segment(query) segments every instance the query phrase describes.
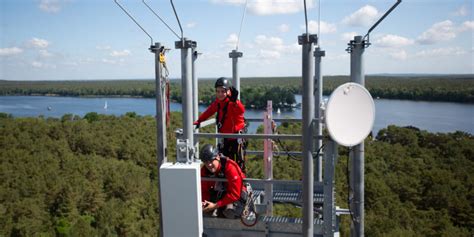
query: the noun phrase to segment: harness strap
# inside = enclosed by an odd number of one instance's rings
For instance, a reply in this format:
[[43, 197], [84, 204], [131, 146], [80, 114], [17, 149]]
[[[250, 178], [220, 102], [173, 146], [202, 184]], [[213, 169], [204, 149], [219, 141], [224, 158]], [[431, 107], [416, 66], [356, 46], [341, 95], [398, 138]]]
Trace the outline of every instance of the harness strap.
[[[221, 169], [217, 175], [220, 178], [224, 178], [225, 176], [225, 168], [227, 164], [228, 158], [226, 157], [221, 157], [220, 161], [221, 163]], [[241, 177], [242, 181], [242, 185], [244, 188], [244, 180], [243, 182], [244, 177], [242, 176], [243, 172], [240, 169], [239, 165], [236, 162], [235, 164], [237, 168], [238, 166], [239, 174], [240, 178]], [[231, 164], [233, 163], [231, 162], [230, 162]]]
[[216, 124], [218, 128], [219, 133], [222, 127], [225, 120], [226, 114], [227, 114], [227, 110], [229, 102], [228, 102], [224, 105], [223, 110], [222, 118], [219, 121], [220, 107], [220, 103], [217, 104], [217, 113]]

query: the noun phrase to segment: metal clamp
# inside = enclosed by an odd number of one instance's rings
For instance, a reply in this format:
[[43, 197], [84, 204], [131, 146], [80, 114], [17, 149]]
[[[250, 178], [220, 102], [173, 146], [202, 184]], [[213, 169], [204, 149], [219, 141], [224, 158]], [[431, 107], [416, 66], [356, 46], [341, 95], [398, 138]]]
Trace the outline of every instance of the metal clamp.
[[177, 162], [184, 163], [189, 163], [193, 162], [194, 148], [194, 146], [190, 145], [188, 139], [177, 139], [177, 147], [176, 151], [177, 157]]
[[180, 41], [175, 41], [175, 47], [176, 49], [191, 48], [196, 48], [197, 46], [197, 45], [196, 41], [187, 40], [186, 38], [182, 38], [184, 39]]
[[303, 34], [303, 35], [298, 36], [298, 43], [299, 45], [311, 43], [315, 43], [316, 44], [318, 40], [318, 36], [316, 34], [312, 34], [308, 35], [307, 34]]

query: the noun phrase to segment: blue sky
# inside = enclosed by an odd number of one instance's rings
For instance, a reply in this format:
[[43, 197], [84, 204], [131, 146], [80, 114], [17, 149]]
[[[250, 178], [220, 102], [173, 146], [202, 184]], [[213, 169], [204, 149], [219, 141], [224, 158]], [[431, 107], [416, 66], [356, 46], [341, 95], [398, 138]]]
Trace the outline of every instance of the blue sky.
[[[112, 0], [0, 0], [0, 79], [13, 80], [75, 80], [98, 79], [133, 79], [154, 78], [154, 55], [148, 51], [150, 40], [122, 11]], [[463, 73], [474, 74], [474, 37], [473, 4], [471, 0], [404, 0], [370, 35], [371, 44], [364, 54], [366, 74], [385, 73], [433, 73], [438, 74]], [[304, 33], [303, 0], [248, 0], [245, 17], [240, 37], [239, 50], [245, 55], [240, 60], [240, 75], [244, 77], [255, 76], [301, 76], [301, 48], [297, 44], [297, 36]], [[227, 54], [236, 47], [240, 24], [246, 0], [174, 0], [184, 31], [184, 36], [197, 42], [199, 55], [196, 72], [199, 78], [232, 76], [231, 62]], [[349, 54], [345, 52], [348, 42], [355, 35], [364, 35], [373, 23], [397, 1], [394, 0], [307, 0], [310, 33], [318, 33], [318, 22], [319, 2], [321, 14], [320, 47], [327, 52], [323, 60], [323, 75], [348, 75], [350, 70]], [[174, 41], [179, 39], [166, 28], [140, 0], [121, 0], [120, 2], [142, 25], [154, 39], [172, 50], [166, 55], [171, 78], [180, 77], [180, 51], [174, 48]], [[168, 0], [145, 0], [147, 4], [156, 12], [179, 34], [179, 28]]]

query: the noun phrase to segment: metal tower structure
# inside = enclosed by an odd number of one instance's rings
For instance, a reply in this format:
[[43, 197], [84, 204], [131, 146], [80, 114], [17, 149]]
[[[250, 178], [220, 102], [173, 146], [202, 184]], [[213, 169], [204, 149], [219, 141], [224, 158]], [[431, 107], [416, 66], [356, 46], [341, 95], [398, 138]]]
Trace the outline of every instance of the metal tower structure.
[[[350, 155], [352, 169], [350, 180], [351, 193], [349, 209], [340, 209], [335, 206], [335, 169], [338, 157], [337, 143], [330, 138], [321, 136], [324, 123], [322, 94], [323, 88], [321, 58], [326, 55], [319, 46], [315, 46], [319, 36], [306, 33], [298, 36], [298, 42], [302, 47], [302, 62], [303, 114], [301, 119], [272, 119], [272, 105], [269, 101], [264, 119], [251, 117], [248, 121], [263, 122], [265, 127], [264, 134], [230, 134], [202, 133], [193, 128], [193, 122], [197, 117], [198, 86], [196, 77], [197, 43], [184, 37], [183, 31], [172, 0], [170, 2], [181, 30], [181, 37], [177, 34], [142, 0], [142, 1], [180, 40], [175, 42], [175, 48], [181, 51], [182, 116], [183, 128], [177, 135], [177, 163], [167, 162], [166, 117], [167, 112], [165, 90], [165, 78], [163, 74], [164, 62], [161, 60], [166, 50], [160, 43], [154, 43], [152, 38], [147, 32], [125, 9], [118, 1], [113, 1], [131, 18], [150, 39], [151, 45], [149, 49], [155, 56], [157, 147], [157, 155], [159, 174], [159, 192], [160, 236], [277, 236], [337, 236], [339, 225], [339, 214], [353, 214], [351, 236], [364, 236], [364, 143], [355, 146]], [[256, 211], [260, 215], [256, 224], [250, 227], [242, 225], [238, 219], [202, 218], [200, 163], [197, 150], [199, 138], [239, 138], [264, 140], [264, 151], [248, 151], [248, 154], [263, 154], [264, 179], [247, 178], [245, 181], [252, 184]], [[303, 144], [301, 152], [295, 151], [287, 152], [302, 157], [303, 180], [274, 180], [272, 168], [273, 148], [271, 144], [272, 139], [300, 140]], [[398, 0], [370, 29], [364, 37], [356, 36], [349, 44], [348, 50], [351, 54], [351, 81], [364, 85], [363, 53], [365, 48], [369, 46], [369, 34], [402, 0]], [[273, 202], [289, 203], [302, 208], [302, 218], [277, 217], [272, 215]], [[302, 122], [302, 135], [284, 134], [272, 134], [271, 122]], [[228, 55], [232, 59], [233, 83], [240, 91], [240, 79], [238, 71], [238, 58], [244, 55], [236, 49]], [[200, 125], [206, 126], [214, 123], [209, 120]], [[202, 178], [208, 180], [226, 181], [213, 178]], [[315, 157], [317, 164], [312, 164]], [[323, 141], [325, 147], [322, 153]]]

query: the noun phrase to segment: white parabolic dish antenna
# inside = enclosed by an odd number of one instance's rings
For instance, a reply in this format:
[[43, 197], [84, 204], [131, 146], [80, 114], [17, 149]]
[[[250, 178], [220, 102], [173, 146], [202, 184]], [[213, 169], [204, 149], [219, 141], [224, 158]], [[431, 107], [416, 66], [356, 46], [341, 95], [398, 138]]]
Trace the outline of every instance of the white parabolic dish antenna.
[[327, 104], [325, 112], [325, 120], [327, 128], [331, 138], [338, 143], [344, 146], [353, 146], [359, 144], [365, 139], [372, 129], [375, 117], [375, 109], [374, 102], [370, 93], [361, 85], [354, 83], [345, 83], [334, 90], [331, 95]]

